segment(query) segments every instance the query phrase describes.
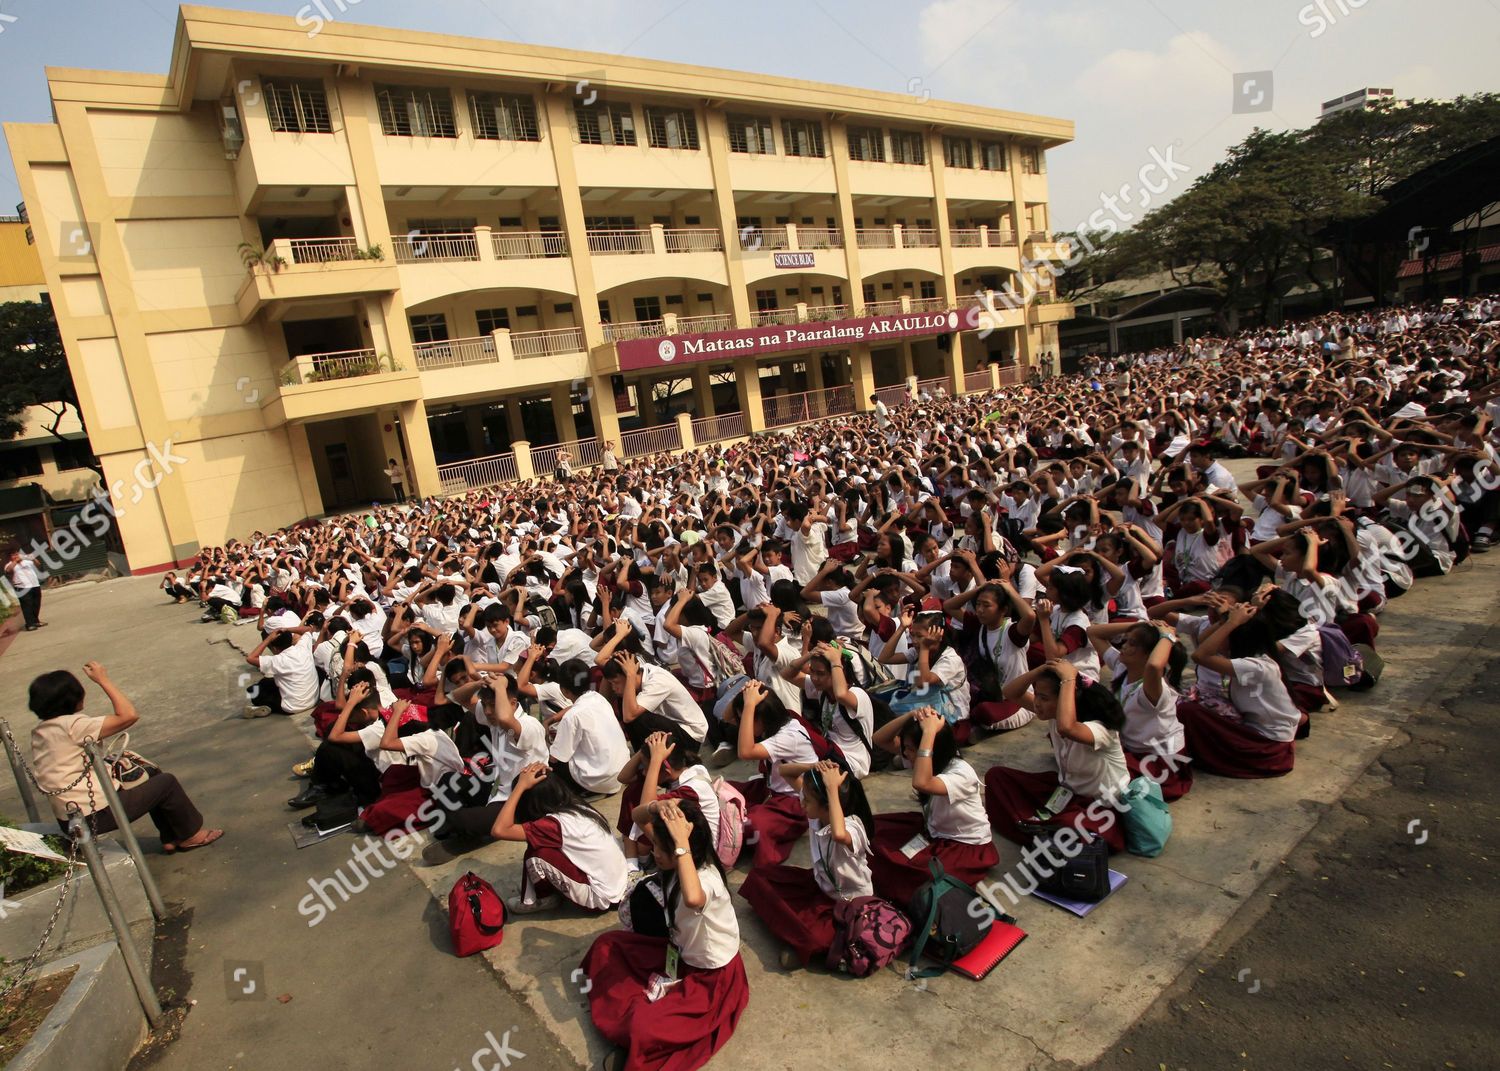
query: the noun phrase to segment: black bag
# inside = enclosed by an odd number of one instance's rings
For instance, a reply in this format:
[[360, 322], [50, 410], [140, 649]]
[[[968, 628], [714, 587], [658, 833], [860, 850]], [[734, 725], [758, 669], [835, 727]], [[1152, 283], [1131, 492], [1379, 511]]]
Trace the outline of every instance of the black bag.
[[[985, 903], [975, 890], [947, 874], [937, 859], [928, 862], [933, 881], [923, 884], [913, 895], [906, 914], [914, 923], [913, 943], [909, 960], [908, 976], [913, 978], [930, 977], [942, 974], [950, 964], [974, 949], [985, 936], [987, 921], [993, 918], [992, 910], [970, 913], [974, 902]], [[919, 970], [915, 966], [924, 953], [941, 966]]]
[[[1038, 874], [1037, 888], [1041, 891], [1071, 900], [1093, 903], [1101, 901], [1110, 893], [1109, 874], [1109, 847], [1102, 839], [1079, 836], [1075, 837], [1078, 847], [1071, 853], [1058, 849], [1049, 858], [1064, 858], [1064, 864], [1045, 876]], [[1050, 844], [1058, 831], [1056, 826], [1022, 823], [1022, 831], [1033, 834], [1035, 844], [1039, 849]]]
[[352, 824], [358, 817], [358, 804], [352, 795], [344, 794], [320, 801], [312, 814], [305, 816], [302, 820], [302, 826], [317, 830], [321, 835]]

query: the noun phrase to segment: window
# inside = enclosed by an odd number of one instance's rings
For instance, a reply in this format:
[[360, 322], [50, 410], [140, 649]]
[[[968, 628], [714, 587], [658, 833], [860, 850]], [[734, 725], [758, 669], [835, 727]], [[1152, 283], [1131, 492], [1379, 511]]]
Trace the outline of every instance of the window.
[[695, 294], [695, 300], [700, 303], [712, 305], [715, 297], [711, 294], [703, 293]]
[[322, 82], [306, 81], [275, 81], [266, 80], [263, 84], [269, 121], [272, 131], [298, 133], [332, 133], [332, 124], [325, 91]]
[[665, 306], [681, 306], [685, 303], [682, 295], [668, 295], [665, 299]]
[[536, 318], [538, 315], [538, 307], [534, 305], [528, 305], [524, 306], [517, 306], [515, 310], [515, 314], [518, 319], [525, 318]]
[[0, 452], [0, 480], [12, 480], [41, 475], [43, 470], [39, 446], [11, 448]]
[[645, 110], [649, 145], [654, 148], [698, 150], [699, 142], [694, 114], [689, 110], [648, 106]]
[[732, 152], [751, 154], [775, 154], [773, 127], [770, 119], [765, 117], [738, 115], [727, 116], [729, 146]]
[[376, 85], [376, 97], [383, 133], [389, 136], [451, 138], [458, 137], [451, 95], [447, 89], [410, 86]]
[[65, 471], [89, 468], [94, 459], [87, 440], [71, 440], [55, 443], [51, 446], [53, 459], [56, 467], [59, 471]]
[[524, 223], [522, 217], [499, 217], [498, 224], [501, 228], [512, 228], [519, 229], [523, 227]]
[[587, 106], [580, 102], [575, 102], [575, 117], [578, 129], [579, 141], [584, 144], [633, 146], [637, 144], [633, 113], [629, 105], [620, 103]]
[[972, 169], [974, 165], [973, 160], [972, 142], [967, 138], [962, 137], [944, 136], [944, 153], [946, 166], [953, 168]]
[[875, 302], [877, 294], [876, 286], [871, 283], [865, 283], [862, 287], [862, 297], [865, 302]]
[[650, 321], [662, 319], [661, 302], [656, 296], [638, 297], [633, 300], [636, 321]]
[[931, 280], [924, 280], [920, 282], [920, 297], [926, 299], [937, 298], [937, 293], [936, 282]]
[[1036, 146], [1027, 146], [1022, 148], [1022, 170], [1024, 174], [1040, 174], [1044, 172], [1043, 155]]
[[494, 331], [503, 329], [508, 330], [511, 325], [507, 308], [490, 308], [476, 310], [476, 321], [480, 335], [488, 335]]
[[540, 135], [534, 100], [529, 96], [470, 91], [468, 96], [475, 139], [510, 141], [540, 141]]
[[925, 151], [924, 136], [919, 133], [899, 131], [892, 131], [891, 138], [892, 162], [900, 164], [921, 165], [925, 163]]
[[592, 232], [603, 231], [634, 230], [636, 225], [634, 216], [587, 216], [585, 220], [586, 231]]
[[558, 303], [553, 305], [553, 309], [555, 314], [571, 314], [574, 310], [574, 305], [570, 302]]
[[597, 303], [599, 311], [599, 316], [600, 322], [605, 324], [613, 322], [609, 302], [601, 298]]
[[774, 289], [761, 289], [756, 291], [756, 295], [757, 311], [775, 310], [779, 307], [776, 293]]
[[1003, 142], [980, 142], [980, 167], [984, 170], [1002, 172], [1008, 170], [1006, 146]]
[[867, 162], [884, 162], [886, 158], [883, 132], [880, 128], [874, 127], [849, 126], [847, 131], [849, 154], [852, 160]]
[[446, 341], [449, 337], [445, 314], [429, 314], [411, 315], [409, 319], [413, 343], [422, 343]]
[[826, 156], [821, 123], [816, 120], [784, 119], [782, 123], [783, 144], [786, 155], [794, 157], [821, 158]]

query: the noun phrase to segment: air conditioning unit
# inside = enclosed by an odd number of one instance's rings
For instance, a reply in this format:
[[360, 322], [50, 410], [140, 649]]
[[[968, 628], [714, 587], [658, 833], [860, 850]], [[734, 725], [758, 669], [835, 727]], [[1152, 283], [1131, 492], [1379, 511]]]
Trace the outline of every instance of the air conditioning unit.
[[245, 140], [243, 126], [236, 106], [232, 102], [221, 105], [221, 134], [226, 160], [236, 160]]

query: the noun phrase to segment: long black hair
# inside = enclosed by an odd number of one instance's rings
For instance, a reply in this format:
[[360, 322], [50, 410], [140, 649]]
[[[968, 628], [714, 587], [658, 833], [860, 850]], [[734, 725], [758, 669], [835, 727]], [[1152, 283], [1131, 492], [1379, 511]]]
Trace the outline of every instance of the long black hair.
[[523, 824], [558, 814], [567, 813], [575, 814], [593, 821], [606, 834], [610, 833], [611, 827], [607, 819], [590, 805], [561, 777], [554, 773], [550, 774], [526, 791], [517, 803], [516, 812], [516, 822]]
[[[959, 746], [950, 724], [945, 721], [940, 727], [932, 745], [932, 768], [935, 776], [941, 776], [959, 756]], [[915, 719], [910, 719], [902, 726], [900, 737], [902, 744], [917, 749], [921, 748], [922, 734], [922, 725]], [[919, 801], [925, 802], [930, 794], [919, 792], [915, 793]]]
[[[711, 830], [701, 809], [695, 801], [682, 799], [677, 801], [681, 812], [691, 825], [688, 847], [695, 868], [700, 871], [711, 865], [723, 880], [727, 876], [717, 853], [715, 831]], [[668, 853], [675, 852], [676, 843], [658, 815], [654, 814], [648, 818], [646, 828], [655, 845]], [[665, 904], [668, 926], [673, 927], [676, 912], [681, 896], [680, 884], [673, 873], [668, 879], [666, 904]]]
[[[873, 836], [874, 818], [865, 792], [859, 779], [846, 775], [840, 785], [838, 793], [842, 812], [846, 817], [857, 818], [863, 826], [867, 839]], [[824, 807], [829, 805], [829, 792], [821, 772], [816, 766], [804, 773], [804, 782]]]
[[[1126, 723], [1125, 713], [1119, 699], [1111, 689], [1079, 674], [1076, 679], [1075, 692], [1075, 714], [1078, 722], [1097, 721], [1110, 731], [1119, 732]], [[1055, 689], [1060, 691], [1061, 679], [1053, 670], [1049, 669], [1040, 676], [1050, 681]]]

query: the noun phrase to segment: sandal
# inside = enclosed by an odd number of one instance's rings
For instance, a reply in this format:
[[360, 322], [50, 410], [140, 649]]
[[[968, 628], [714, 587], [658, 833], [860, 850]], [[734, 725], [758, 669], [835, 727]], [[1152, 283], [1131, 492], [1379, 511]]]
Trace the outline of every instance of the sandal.
[[188, 841], [180, 842], [176, 848], [177, 853], [187, 852], [210, 845], [220, 839], [224, 834], [224, 830], [220, 829], [207, 830], [203, 839], [195, 843]]
[[162, 850], [164, 854], [169, 855], [176, 853], [178, 849], [178, 845], [174, 843], [164, 842], [162, 844]]

